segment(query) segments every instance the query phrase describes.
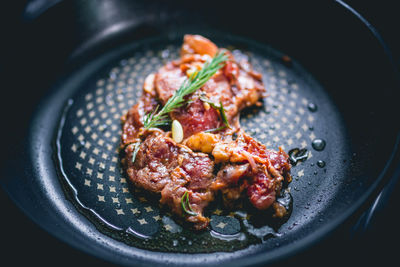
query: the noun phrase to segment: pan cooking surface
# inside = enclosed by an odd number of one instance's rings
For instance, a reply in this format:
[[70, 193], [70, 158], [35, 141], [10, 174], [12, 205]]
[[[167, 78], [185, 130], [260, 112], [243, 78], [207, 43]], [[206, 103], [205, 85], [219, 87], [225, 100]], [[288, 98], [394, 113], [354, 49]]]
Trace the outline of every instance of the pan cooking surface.
[[[303, 162], [299, 162], [292, 169], [293, 180], [288, 186], [280, 201], [291, 206], [291, 216], [280, 221], [273, 221], [268, 213], [261, 215], [246, 204], [236, 210], [225, 210], [218, 201], [211, 205], [206, 214], [211, 217], [210, 230], [196, 233], [158, 205], [157, 197], [151, 196], [132, 186], [120, 166], [118, 149], [121, 132], [120, 117], [140, 98], [144, 78], [170, 60], [178, 58], [182, 37], [171, 40], [152, 39], [144, 42], [98, 68], [97, 72], [86, 79], [75, 95], [68, 100], [57, 131], [56, 143], [57, 161], [61, 180], [67, 196], [84, 215], [103, 233], [132, 246], [150, 250], [170, 252], [215, 252], [240, 250], [261, 243], [272, 249], [290, 242], [290, 236], [310, 223], [324, 223], [324, 211], [340, 185], [346, 171], [342, 163], [350, 158], [346, 132], [337, 110], [321, 86], [295, 61], [282, 60], [284, 54], [267, 46], [227, 35], [222, 38], [208, 36], [220, 46], [232, 49], [237, 56], [248, 57], [255, 70], [261, 72], [269, 96], [265, 98], [263, 107], [249, 109], [241, 113], [241, 126], [250, 134], [269, 148], [276, 149], [280, 146], [287, 152], [296, 148], [308, 150], [308, 158]], [[318, 147], [318, 139], [325, 141], [325, 147]]]

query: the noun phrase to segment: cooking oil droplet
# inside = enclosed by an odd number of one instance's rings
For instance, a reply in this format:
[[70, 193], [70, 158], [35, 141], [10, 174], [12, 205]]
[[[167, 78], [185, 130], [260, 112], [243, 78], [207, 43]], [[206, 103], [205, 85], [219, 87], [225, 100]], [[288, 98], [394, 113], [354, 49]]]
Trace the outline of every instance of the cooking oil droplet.
[[314, 112], [318, 111], [317, 110], [317, 105], [316, 105], [313, 103], [309, 103], [307, 107], [309, 110], [309, 111]]
[[292, 164], [295, 165], [300, 161], [304, 161], [308, 158], [309, 154], [307, 150], [308, 149], [304, 149], [294, 148], [295, 149], [291, 149], [288, 154], [289, 154], [289, 158]]
[[81, 140], [80, 140], [77, 147], [77, 150], [81, 150], [85, 145], [85, 141]]
[[108, 128], [108, 125], [106, 124], [102, 124], [104, 125], [100, 125], [99, 128], [100, 131], [103, 132]]
[[321, 168], [324, 168], [326, 165], [325, 161], [321, 160], [318, 160], [317, 162], [317, 166]]
[[99, 163], [98, 166], [98, 172], [102, 173], [106, 170], [105, 169], [104, 163]]
[[312, 141], [312, 146], [316, 151], [320, 151], [324, 150], [325, 146], [326, 146], [326, 142], [322, 139], [318, 138]]
[[287, 228], [289, 229], [287, 230], [291, 230], [298, 225], [297, 224], [296, 222], [295, 222]]
[[278, 197], [276, 200], [277, 202], [283, 206], [289, 211], [293, 201], [291, 194], [286, 190], [282, 192], [282, 196]]

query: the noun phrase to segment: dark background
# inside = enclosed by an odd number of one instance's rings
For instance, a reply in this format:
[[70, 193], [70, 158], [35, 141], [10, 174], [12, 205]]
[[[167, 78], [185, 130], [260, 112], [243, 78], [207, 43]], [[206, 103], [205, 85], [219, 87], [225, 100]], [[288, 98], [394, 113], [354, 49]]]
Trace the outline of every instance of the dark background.
[[[386, 201], [378, 210], [376, 215], [371, 222], [366, 231], [361, 233], [352, 231], [352, 227], [355, 221], [329, 236], [325, 240], [303, 253], [278, 264], [281, 266], [319, 266], [323, 265], [334, 266], [346, 266], [354, 264], [358, 266], [389, 265], [395, 265], [398, 259], [398, 241], [400, 237], [399, 217], [397, 214], [400, 201], [400, 184], [396, 179], [388, 186], [390, 194], [383, 197]], [[19, 266], [26, 265], [37, 266], [75, 265], [82, 266], [110, 266], [111, 264], [101, 261], [74, 249], [55, 238], [28, 219], [13, 203], [1, 190], [0, 194], [1, 216], [0, 222], [2, 235], [0, 239], [1, 247], [1, 253], [0, 266]], [[345, 1], [356, 9], [377, 29], [391, 50], [397, 66], [400, 66], [400, 41], [398, 35], [398, 30], [400, 23], [396, 1], [349, 1]], [[2, 11], [3, 15], [1, 28], [6, 39], [8, 33], [13, 30], [12, 23], [6, 23], [5, 18], [10, 19], [19, 15], [26, 1], [15, 1], [16, 3], [3, 6]], [[6, 88], [2, 88], [4, 106], [4, 99]], [[399, 119], [395, 119], [393, 123], [398, 123]], [[0, 68], [6, 67], [0, 64]]]

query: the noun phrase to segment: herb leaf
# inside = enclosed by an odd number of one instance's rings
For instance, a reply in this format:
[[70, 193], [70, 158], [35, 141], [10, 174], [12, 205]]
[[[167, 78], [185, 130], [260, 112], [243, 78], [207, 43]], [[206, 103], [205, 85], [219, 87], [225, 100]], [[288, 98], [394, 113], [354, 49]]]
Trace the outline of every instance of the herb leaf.
[[210, 62], [206, 62], [201, 70], [192, 74], [189, 78], [184, 81], [179, 89], [169, 98], [167, 102], [161, 110], [157, 112], [158, 108], [153, 112], [146, 115], [143, 120], [144, 124], [144, 128], [147, 129], [169, 124], [168, 114], [175, 109], [181, 107], [185, 101], [184, 97], [195, 92], [197, 90], [201, 88], [218, 70], [223, 67], [225, 63], [228, 59], [227, 55], [223, 52], [219, 52]]
[[205, 133], [210, 133], [217, 132], [226, 128], [228, 126], [224, 125], [223, 126], [216, 128], [214, 128], [203, 131]]
[[200, 99], [202, 101], [209, 104], [211, 107], [219, 111], [222, 121], [224, 124], [224, 125], [218, 128], [207, 130], [205, 132], [219, 131], [225, 128], [231, 128], [226, 115], [225, 110], [223, 106], [222, 101], [220, 101], [220, 105], [218, 106], [213, 102], [207, 98], [203, 96], [201, 96]]
[[199, 215], [195, 212], [193, 210], [190, 205], [189, 201], [189, 197], [188, 190], [187, 192], [186, 190], [181, 199], [181, 205], [184, 212], [192, 216], [196, 216]]
[[225, 110], [221, 101], [220, 100], [220, 104], [219, 109], [221, 117], [223, 122], [226, 127], [231, 128], [228, 121], [225, 111]]
[[134, 163], [136, 158], [136, 156], [139, 150], [141, 142], [140, 141], [136, 141], [138, 142], [133, 143], [134, 147], [134, 149], [132, 153], [132, 163]]

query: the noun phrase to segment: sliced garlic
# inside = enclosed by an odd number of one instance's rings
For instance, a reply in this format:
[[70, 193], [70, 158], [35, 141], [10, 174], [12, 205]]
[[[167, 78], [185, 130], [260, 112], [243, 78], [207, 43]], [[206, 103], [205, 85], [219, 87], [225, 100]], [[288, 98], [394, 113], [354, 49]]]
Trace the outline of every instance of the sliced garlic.
[[175, 142], [180, 143], [183, 139], [183, 129], [181, 124], [177, 120], [173, 120], [172, 125], [172, 130], [171, 128], [172, 134], [172, 138]]
[[154, 87], [154, 82], [155, 74], [151, 74], [147, 76], [144, 82], [143, 88], [145, 92], [150, 93], [153, 91]]

